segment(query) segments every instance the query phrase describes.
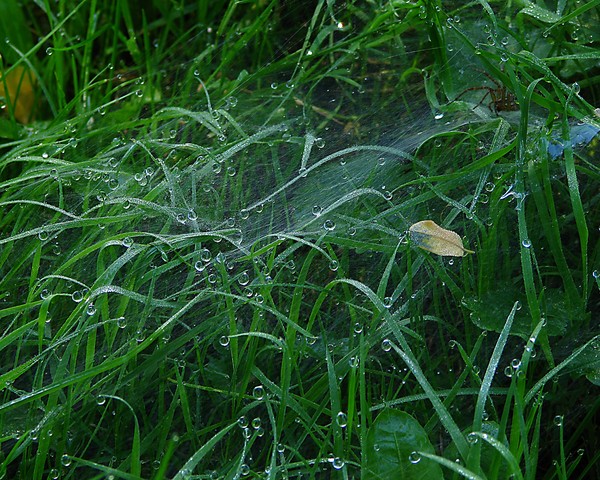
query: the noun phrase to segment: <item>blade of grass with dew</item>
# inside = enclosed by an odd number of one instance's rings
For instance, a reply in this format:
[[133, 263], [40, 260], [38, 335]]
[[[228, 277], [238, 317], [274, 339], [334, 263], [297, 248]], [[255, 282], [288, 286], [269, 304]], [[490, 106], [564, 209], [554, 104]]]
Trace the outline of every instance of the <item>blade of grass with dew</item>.
[[549, 180], [550, 176], [548, 162], [548, 156], [547, 152], [540, 152], [540, 157], [541, 163], [537, 164], [530, 161], [528, 164], [528, 176], [531, 187], [532, 194], [537, 207], [537, 211], [540, 216], [540, 221], [560, 274], [571, 305], [575, 306], [580, 304], [580, 298], [576, 288], [572, 273], [568, 266], [563, 250], [562, 242], [559, 229], [558, 218]]
[[[585, 214], [580, 194], [573, 152], [573, 145], [571, 141], [567, 140], [564, 148], [565, 168], [567, 179], [567, 183], [573, 212], [578, 232], [581, 255], [582, 283], [583, 298], [587, 298], [589, 293], [588, 286], [588, 240], [589, 234], [587, 224], [585, 218]], [[567, 112], [566, 111], [562, 121], [562, 133], [565, 139], [569, 139], [571, 135]], [[574, 88], [572, 88], [567, 99], [567, 104], [569, 104], [573, 95], [577, 93]]]
[[[328, 394], [331, 407], [331, 426], [332, 424], [331, 434], [333, 437], [333, 453], [338, 458], [343, 458], [344, 454], [343, 447], [343, 440], [342, 429], [337, 420], [337, 414], [342, 411], [341, 408], [341, 394], [340, 387], [338, 383], [338, 376], [328, 348], [325, 351], [325, 357], [327, 368], [327, 373], [329, 390]], [[347, 469], [344, 464], [342, 472], [345, 478], [347, 478]]]
[[238, 426], [237, 422], [235, 422], [222, 429], [211, 438], [200, 448], [195, 452], [178, 472], [174, 475], [173, 480], [182, 480], [193, 471], [196, 466], [206, 455], [210, 454], [215, 445], [222, 439], [234, 428]]
[[523, 476], [520, 469], [518, 462], [507, 447], [496, 439], [488, 434], [481, 432], [473, 432], [474, 435], [482, 439], [488, 443], [502, 455], [507, 461], [512, 473], [515, 479], [519, 480], [523, 480]]
[[[463, 390], [462, 387], [467, 378], [474, 368], [474, 362], [480, 350], [486, 335], [479, 335], [478, 339], [473, 347], [470, 355], [468, 355], [462, 346], [454, 340], [450, 340], [455, 343], [457, 349], [458, 349], [466, 367], [461, 373], [443, 402], [446, 408], [449, 408], [456, 397]], [[432, 417], [425, 426], [426, 431], [431, 432], [439, 420], [438, 417]], [[480, 390], [477, 391], [479, 395]]]
[[570, 354], [567, 358], [553, 368], [529, 390], [525, 398], [525, 404], [531, 402], [536, 395], [545, 385], [551, 379], [558, 375], [558, 373], [572, 362], [583, 352], [588, 348], [598, 344], [600, 341], [600, 336], [595, 336]]
[[[476, 402], [472, 428], [476, 432], [481, 430], [483, 419], [483, 414], [491, 385], [496, 373], [499, 362], [507, 341], [512, 325], [513, 320], [518, 306], [518, 302], [516, 302], [510, 312], [494, 348], [480, 388], [480, 392]], [[480, 444], [475, 443], [471, 448], [467, 465], [471, 470], [479, 471], [480, 467]]]
[[[508, 73], [514, 87], [520, 107], [521, 116], [519, 124], [519, 145], [517, 151], [515, 186], [515, 192], [518, 196], [517, 201], [517, 212], [519, 236], [521, 264], [526, 295], [532, 318], [532, 329], [536, 326], [541, 318], [541, 313], [534, 280], [531, 253], [531, 244], [527, 229], [527, 221], [525, 215], [525, 192], [524, 175], [525, 159], [527, 147], [529, 112], [531, 97], [537, 85], [542, 79], [532, 81], [524, 93], [520, 84], [516, 78], [514, 71], [510, 69]], [[544, 353], [549, 364], [553, 367], [554, 361], [547, 336], [543, 331], [540, 339]]]
[[[449, 433], [457, 448], [462, 458], [466, 460], [468, 453], [468, 446], [463, 435], [450, 414], [439, 398], [437, 394], [426, 378], [418, 364], [414, 358], [396, 345], [391, 343], [392, 348], [397, 352], [411, 371], [425, 392], [429, 401], [431, 402], [441, 422]], [[393, 328], [394, 335], [402, 343], [406, 343], [401, 332], [397, 329]]]
[[440, 456], [425, 452], [420, 451], [417, 453], [421, 456], [432, 460], [454, 472], [469, 480], [483, 480], [485, 478], [473, 472], [459, 463], [452, 461]]

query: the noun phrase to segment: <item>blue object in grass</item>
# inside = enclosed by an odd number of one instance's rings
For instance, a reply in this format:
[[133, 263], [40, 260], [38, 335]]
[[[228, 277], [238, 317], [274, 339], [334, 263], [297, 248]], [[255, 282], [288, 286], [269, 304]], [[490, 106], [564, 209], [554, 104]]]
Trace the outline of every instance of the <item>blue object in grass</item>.
[[556, 137], [548, 143], [548, 152], [552, 159], [556, 159], [562, 155], [567, 142], [571, 142], [574, 147], [582, 147], [590, 143], [596, 136], [600, 132], [600, 128], [593, 125], [583, 123], [585, 124], [577, 124], [571, 127], [570, 134], [570, 138], [566, 140], [561, 138]]

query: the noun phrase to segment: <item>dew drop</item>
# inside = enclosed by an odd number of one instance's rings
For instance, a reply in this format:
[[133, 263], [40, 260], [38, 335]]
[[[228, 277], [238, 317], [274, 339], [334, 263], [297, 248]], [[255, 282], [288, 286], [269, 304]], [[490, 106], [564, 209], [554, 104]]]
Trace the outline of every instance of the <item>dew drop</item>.
[[237, 422], [239, 427], [243, 429], [248, 427], [249, 423], [247, 417], [245, 416], [240, 416]]
[[419, 463], [421, 459], [421, 455], [416, 451], [414, 451], [410, 453], [408, 458], [410, 462], [410, 463], [414, 464]]
[[77, 303], [81, 302], [83, 299], [83, 294], [81, 291], [77, 290], [71, 294], [71, 296], [72, 300]]
[[203, 262], [199, 260], [195, 262], [194, 267], [196, 271], [200, 272], [204, 271], [206, 267], [204, 262]]
[[341, 428], [345, 428], [347, 425], [348, 421], [347, 414], [341, 411], [337, 413], [336, 418], [336, 422]]
[[264, 397], [264, 388], [262, 385], [258, 385], [253, 388], [253, 392], [252, 393], [253, 397], [257, 399], [258, 400], [262, 400]]
[[247, 272], [245, 271], [241, 273], [238, 279], [238, 283], [242, 286], [244, 286], [248, 284], [249, 282], [249, 276]]
[[212, 256], [211, 252], [207, 249], [206, 248], [202, 249], [200, 253], [200, 257], [203, 262], [208, 262], [211, 260]]
[[555, 426], [560, 427], [563, 425], [563, 416], [561, 415], [556, 415], [554, 418], [553, 422]]
[[323, 228], [328, 231], [332, 231], [334, 230], [336, 226], [334, 221], [329, 219], [323, 223]]

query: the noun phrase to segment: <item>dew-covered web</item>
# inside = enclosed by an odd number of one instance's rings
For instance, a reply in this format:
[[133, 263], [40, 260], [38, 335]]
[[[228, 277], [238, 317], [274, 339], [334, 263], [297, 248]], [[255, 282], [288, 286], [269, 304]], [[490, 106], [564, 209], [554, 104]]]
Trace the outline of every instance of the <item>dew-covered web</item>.
[[[373, 248], [393, 250], [410, 224], [431, 213], [428, 208], [417, 214], [414, 207], [423, 201], [409, 201], [423, 189], [423, 179], [457, 162], [444, 151], [445, 135], [480, 119], [476, 113], [443, 114], [435, 110], [426, 99], [422, 76], [415, 74], [415, 81], [400, 85], [397, 79], [403, 60], [391, 58], [388, 70], [368, 72], [352, 86], [328, 77], [309, 86], [297, 87], [293, 78], [308, 67], [302, 61], [261, 88], [242, 78], [230, 94], [216, 98], [192, 60], [163, 68], [164, 85], [153, 84], [142, 76], [130, 78], [109, 68], [103, 74], [122, 84], [115, 88], [111, 101], [54, 129], [35, 132], [10, 153], [13, 162], [34, 165], [27, 176], [4, 184], [7, 209], [30, 203], [43, 188], [45, 201], [36, 201], [35, 214], [4, 242], [36, 237], [58, 257], [77, 254], [72, 245], [83, 227], [91, 235], [128, 248], [143, 246], [147, 255], [158, 255], [154, 267], [178, 257], [197, 270], [198, 277], [209, 276], [215, 262], [224, 262], [233, 267], [236, 258], [250, 256], [268, 243], [280, 240], [322, 242], [328, 237], [357, 239], [374, 236]], [[434, 165], [416, 150], [434, 139], [438, 151]], [[473, 192], [464, 192], [459, 201], [464, 214], [474, 210]], [[188, 85], [189, 96], [166, 96], [183, 83]], [[125, 128], [116, 132], [111, 128], [116, 120], [124, 120]], [[346, 73], [350, 79], [357, 65], [349, 65]], [[126, 121], [137, 112], [141, 119]], [[481, 152], [490, 146], [480, 144]]]

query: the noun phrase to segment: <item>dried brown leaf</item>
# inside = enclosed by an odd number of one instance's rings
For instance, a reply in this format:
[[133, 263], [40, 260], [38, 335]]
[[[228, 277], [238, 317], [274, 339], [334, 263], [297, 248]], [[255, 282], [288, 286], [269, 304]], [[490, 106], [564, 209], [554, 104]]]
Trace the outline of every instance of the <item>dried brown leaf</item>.
[[412, 225], [409, 229], [409, 233], [411, 241], [418, 246], [423, 249], [442, 256], [454, 256], [461, 257], [474, 252], [464, 248], [461, 237], [453, 231], [444, 229], [431, 220], [423, 220]]

